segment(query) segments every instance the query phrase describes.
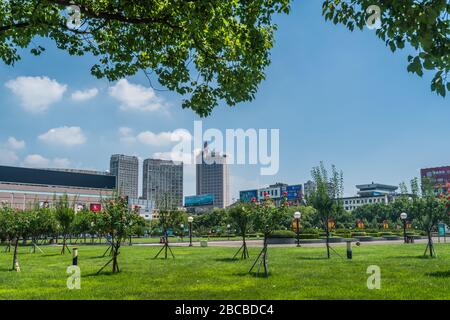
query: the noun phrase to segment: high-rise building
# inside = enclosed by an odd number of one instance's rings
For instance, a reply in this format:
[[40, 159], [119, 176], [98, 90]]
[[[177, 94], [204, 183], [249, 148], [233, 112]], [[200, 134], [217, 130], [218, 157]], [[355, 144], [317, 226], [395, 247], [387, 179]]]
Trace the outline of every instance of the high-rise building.
[[448, 191], [450, 184], [450, 166], [443, 166], [441, 167], [427, 168], [421, 169], [421, 176], [422, 180], [426, 179], [430, 179], [436, 194], [444, 193], [444, 195]]
[[313, 191], [314, 191], [316, 187], [314, 182], [310, 180], [309, 180], [305, 183], [304, 184], [304, 195], [307, 197], [309, 197]]
[[137, 157], [117, 154], [111, 156], [110, 163], [110, 174], [116, 176], [116, 183], [118, 192], [120, 195], [127, 196], [131, 198], [138, 198], [138, 181], [139, 161]]
[[183, 193], [183, 163], [169, 160], [151, 159], [145, 159], [143, 165], [143, 198], [152, 201], [157, 209], [159, 200], [162, 199], [168, 195], [171, 203], [174, 207], [182, 207]]
[[204, 148], [199, 155], [196, 162], [196, 195], [212, 194], [214, 199], [213, 207], [223, 208], [227, 207], [229, 202], [229, 171], [227, 161], [227, 155], [213, 151], [209, 151], [206, 142]]

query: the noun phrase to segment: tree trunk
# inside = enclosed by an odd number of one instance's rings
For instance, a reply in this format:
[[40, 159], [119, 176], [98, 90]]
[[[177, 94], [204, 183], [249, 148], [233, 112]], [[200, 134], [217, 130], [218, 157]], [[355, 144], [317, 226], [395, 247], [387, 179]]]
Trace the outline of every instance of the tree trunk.
[[16, 262], [18, 262], [17, 255], [18, 251], [19, 239], [17, 236], [15, 243], [14, 251], [13, 256], [13, 262], [11, 271], [14, 271], [15, 270]]
[[246, 236], [247, 235], [243, 234], [243, 252], [241, 257], [242, 259], [246, 259], [249, 258], [248, 249], [247, 250], [246, 240]]
[[430, 257], [433, 257], [433, 253], [434, 249], [433, 244], [431, 232], [429, 229], [427, 233], [428, 235], [428, 244], [430, 255]]
[[327, 255], [328, 260], [330, 257], [330, 252], [329, 239], [329, 235], [328, 220], [326, 223], [326, 239]]
[[268, 277], [269, 275], [268, 265], [267, 256], [267, 238], [265, 235], [264, 242], [264, 249], [262, 257], [263, 265], [264, 269], [264, 273], [265, 277]]

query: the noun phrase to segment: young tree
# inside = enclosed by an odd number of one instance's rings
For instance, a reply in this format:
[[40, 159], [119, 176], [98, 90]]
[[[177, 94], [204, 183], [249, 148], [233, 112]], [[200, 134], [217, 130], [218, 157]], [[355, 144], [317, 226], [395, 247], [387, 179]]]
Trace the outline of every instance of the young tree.
[[254, 201], [250, 207], [254, 223], [256, 229], [263, 233], [264, 237], [262, 249], [249, 271], [250, 273], [259, 261], [258, 273], [262, 265], [264, 269], [264, 277], [269, 275], [267, 255], [268, 243], [267, 244], [268, 239], [273, 232], [278, 229], [286, 217], [288, 205], [286, 194], [284, 192], [283, 197], [278, 206], [275, 206], [273, 202], [266, 193], [264, 199], [261, 203]]
[[17, 211], [10, 208], [4, 208], [4, 219], [3, 223], [6, 223], [5, 227], [8, 235], [11, 241], [14, 245], [13, 259], [12, 264], [11, 271], [19, 271], [18, 251], [19, 243], [19, 239], [22, 237], [24, 240], [29, 235], [30, 229], [30, 215], [28, 211]]
[[307, 200], [309, 204], [313, 206], [316, 210], [318, 221], [326, 233], [326, 239], [327, 257], [330, 258], [330, 247], [329, 243], [330, 233], [330, 228], [329, 223], [331, 219], [336, 218], [343, 210], [342, 198], [343, 196], [343, 174], [341, 170], [339, 173], [334, 165], [332, 165], [332, 170], [331, 177], [328, 176], [328, 172], [321, 161], [319, 166], [312, 169], [311, 174], [315, 185], [315, 189], [310, 194]]
[[[241, 251], [241, 259], [245, 259], [249, 258], [248, 248], [247, 247], [246, 240], [247, 234], [252, 226], [253, 220], [253, 216], [252, 211], [248, 204], [239, 203], [228, 209], [228, 215], [238, 233], [242, 238], [242, 245], [238, 251], [237, 251], [233, 257], [233, 260]], [[256, 199], [252, 199], [252, 203], [256, 201]]]
[[128, 236], [131, 232], [133, 223], [135, 220], [136, 212], [129, 210], [127, 199], [124, 197], [115, 195], [113, 198], [109, 199], [104, 202], [103, 209], [98, 215], [99, 223], [102, 227], [111, 237], [111, 259], [96, 273], [98, 274], [107, 266], [112, 263], [112, 273], [121, 272], [118, 263], [118, 257], [120, 253], [120, 249], [122, 242], [126, 240]]
[[78, 212], [75, 215], [73, 223], [73, 231], [77, 236], [77, 240], [80, 235], [82, 235], [85, 243], [87, 242], [87, 240], [86, 235], [90, 233], [92, 234], [92, 228], [93, 228], [92, 224], [95, 221], [94, 216], [96, 214], [88, 210], [82, 210]]
[[13, 210], [9, 207], [5, 205], [0, 208], [0, 238], [5, 241], [6, 241], [5, 252], [10, 252], [11, 248], [11, 243], [13, 239], [13, 235], [11, 227], [12, 221], [11, 215]]
[[59, 197], [55, 202], [55, 217], [59, 225], [59, 229], [63, 236], [63, 243], [61, 253], [62, 255], [65, 254], [66, 247], [70, 254], [71, 251], [67, 245], [67, 238], [71, 232], [75, 216], [73, 205], [70, 204], [67, 194], [63, 194], [65, 195]]
[[434, 194], [432, 186], [428, 179], [423, 179], [421, 188], [419, 193], [418, 180], [419, 179], [415, 178], [411, 181], [413, 198], [412, 201], [412, 213], [414, 214], [415, 220], [419, 227], [427, 233], [427, 246], [424, 253], [424, 257], [429, 251], [430, 257], [436, 256], [432, 238], [432, 232], [434, 228], [436, 228], [438, 223], [446, 219], [448, 209], [447, 204], [447, 200], [442, 193], [438, 198]]
[[33, 247], [32, 248], [32, 252], [35, 253], [37, 248], [41, 253], [43, 253], [42, 249], [38, 245], [38, 239], [43, 236], [53, 234], [56, 227], [56, 222], [54, 216], [49, 208], [41, 208], [37, 205], [34, 209], [30, 211], [30, 234], [32, 242]]
[[174, 259], [175, 258], [173, 253], [169, 245], [168, 233], [169, 229], [172, 229], [176, 226], [178, 226], [186, 220], [184, 213], [178, 210], [176, 205], [171, 194], [165, 193], [164, 195], [156, 200], [157, 207], [159, 211], [158, 225], [161, 229], [164, 237], [164, 244], [160, 251], [155, 255], [154, 260], [164, 251], [164, 258], [167, 259], [168, 253], [169, 251]]

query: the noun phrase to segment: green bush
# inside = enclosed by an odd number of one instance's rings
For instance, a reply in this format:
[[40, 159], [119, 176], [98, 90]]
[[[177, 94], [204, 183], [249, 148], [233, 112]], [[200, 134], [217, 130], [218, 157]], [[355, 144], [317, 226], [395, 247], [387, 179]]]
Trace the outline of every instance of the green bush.
[[275, 230], [270, 234], [270, 238], [295, 238], [296, 234], [292, 231], [286, 230]]
[[374, 233], [370, 232], [372, 233], [367, 233], [367, 236], [376, 237], [381, 237], [381, 233], [378, 232]]
[[365, 236], [367, 235], [366, 232], [363, 232], [359, 231], [357, 232], [353, 232], [351, 233], [352, 237], [361, 236]]
[[371, 236], [356, 236], [354, 237], [360, 241], [368, 241], [374, 238]]
[[337, 236], [345, 238], [351, 238], [351, 231], [346, 229], [337, 229], [333, 232], [333, 236]]
[[302, 233], [307, 234], [317, 234], [318, 236], [319, 232], [319, 229], [311, 228], [305, 228], [300, 230], [302, 235]]

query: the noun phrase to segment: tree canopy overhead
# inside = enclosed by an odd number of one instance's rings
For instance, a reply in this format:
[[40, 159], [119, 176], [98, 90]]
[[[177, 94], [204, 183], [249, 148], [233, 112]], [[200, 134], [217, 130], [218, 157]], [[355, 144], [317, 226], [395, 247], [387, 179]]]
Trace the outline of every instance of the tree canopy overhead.
[[[270, 50], [273, 46], [276, 27], [272, 20], [274, 14], [289, 13], [291, 0], [229, 0], [225, 1], [209, 0], [53, 0], [2, 0], [0, 4], [0, 59], [10, 66], [20, 59], [19, 48], [31, 48], [31, 53], [39, 55], [46, 49], [32, 41], [37, 37], [48, 38], [55, 42], [56, 46], [72, 55], [94, 54], [98, 61], [91, 67], [91, 73], [98, 78], [105, 77], [112, 81], [144, 71], [150, 80], [155, 79], [169, 90], [177, 92], [183, 96], [183, 108], [190, 108], [201, 116], [207, 116], [221, 100], [230, 106], [254, 99], [259, 84], [265, 77], [265, 68], [270, 64]], [[386, 0], [380, 2], [382, 27], [375, 32], [393, 50], [404, 47], [406, 42], [417, 50], [417, 56], [410, 56], [408, 70], [421, 76], [425, 68], [436, 72], [431, 86], [432, 90], [443, 96], [450, 87], [446, 79], [449, 69], [449, 25], [448, 18], [449, 6], [445, 0]], [[352, 31], [355, 27], [363, 28], [369, 14], [364, 11], [374, 1], [360, 0], [345, 1], [337, 0], [327, 0], [322, 3], [325, 19], [344, 24]], [[68, 7], [75, 4], [80, 10], [81, 26], [74, 28], [67, 25]]]
[[[162, 85], [184, 96], [183, 107], [192, 109], [201, 116], [207, 116], [221, 99], [231, 106], [240, 102], [253, 100], [258, 85], [265, 77], [264, 70], [269, 64], [269, 51], [273, 45], [274, 26], [272, 16], [277, 13], [288, 12], [290, 0], [250, 1], [229, 0], [225, 1], [197, 0], [135, 0], [131, 1], [123, 0], [39, 0], [17, 1], [0, 1], [0, 58], [8, 64], [12, 64], [20, 58], [17, 47], [28, 47], [35, 36], [51, 38], [58, 47], [74, 55], [82, 55], [88, 51], [98, 57], [98, 62], [90, 69], [94, 76], [115, 80], [136, 74], [140, 70], [145, 70], [148, 75], [154, 74]], [[62, 14], [70, 4], [78, 6], [81, 14], [81, 26], [75, 29], [67, 26], [67, 14]], [[39, 46], [32, 48], [32, 54], [39, 54], [45, 49]]]
[[323, 14], [326, 20], [330, 20], [334, 23], [344, 24], [352, 32], [355, 28], [364, 29], [367, 21], [375, 13], [367, 10], [372, 5], [378, 6], [380, 10], [380, 28], [376, 29], [376, 34], [393, 52], [399, 49], [403, 49], [407, 43], [416, 51], [416, 55], [409, 55], [407, 71], [422, 76], [424, 70], [434, 70], [435, 74], [431, 84], [431, 90], [444, 97], [450, 88], [450, 82], [446, 79], [450, 69], [450, 22], [449, 18], [450, 4], [447, 0], [381, 0], [377, 1], [369, 0], [325, 0], [323, 4]]

